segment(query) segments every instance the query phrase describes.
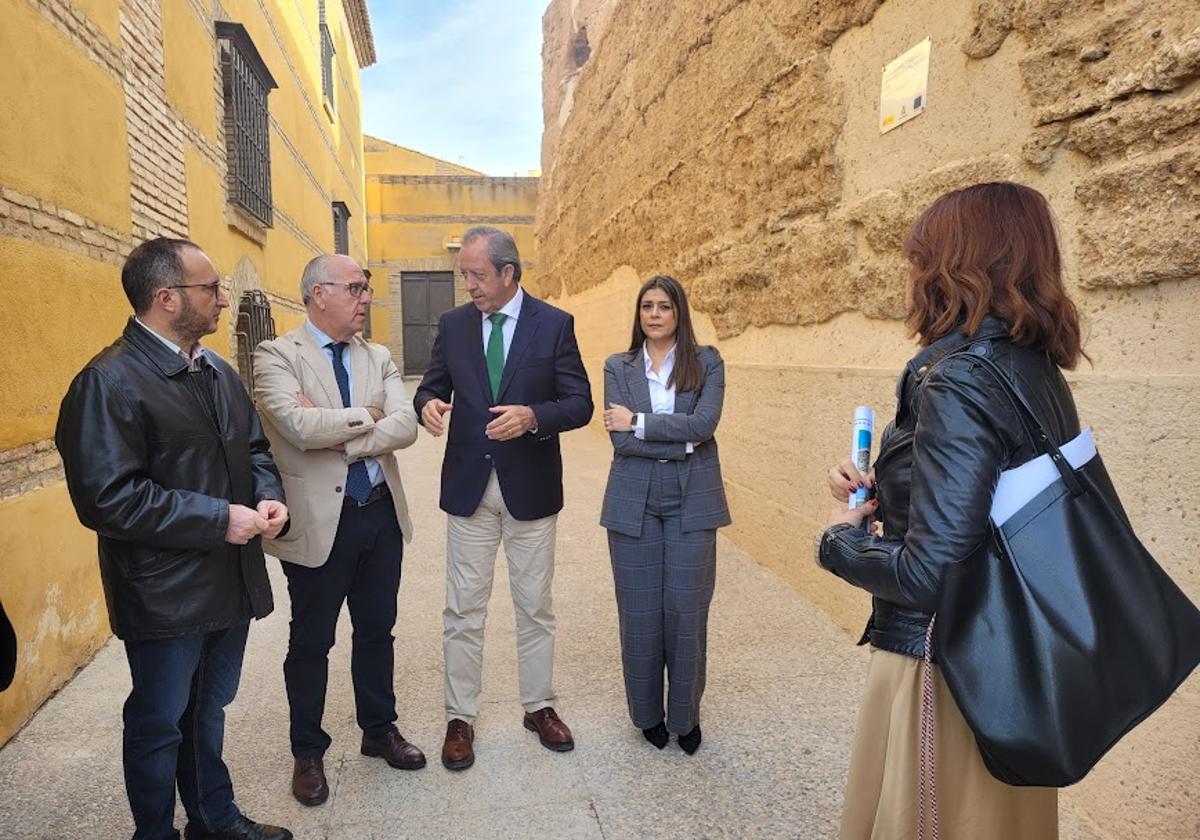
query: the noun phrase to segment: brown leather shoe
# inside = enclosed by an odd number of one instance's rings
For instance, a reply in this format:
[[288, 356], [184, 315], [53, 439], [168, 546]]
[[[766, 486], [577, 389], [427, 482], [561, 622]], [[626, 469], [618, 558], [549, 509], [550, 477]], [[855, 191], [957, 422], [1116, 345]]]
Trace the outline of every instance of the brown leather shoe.
[[360, 750], [362, 755], [372, 757], [383, 757], [391, 767], [404, 770], [417, 770], [426, 766], [426, 757], [420, 749], [405, 740], [393, 726], [382, 738], [370, 738], [364, 734]]
[[319, 757], [295, 758], [292, 785], [293, 796], [303, 805], [308, 806], [316, 806], [325, 802], [329, 794], [329, 789], [323, 767], [323, 758]]
[[551, 750], [561, 752], [573, 750], [575, 746], [570, 729], [558, 716], [553, 707], [546, 707], [532, 713], [525, 713], [523, 721], [525, 729], [536, 732], [542, 745]]
[[465, 770], [474, 763], [473, 740], [474, 735], [473, 727], [460, 719], [453, 719], [448, 722], [447, 731], [442, 751], [442, 763], [448, 770]]

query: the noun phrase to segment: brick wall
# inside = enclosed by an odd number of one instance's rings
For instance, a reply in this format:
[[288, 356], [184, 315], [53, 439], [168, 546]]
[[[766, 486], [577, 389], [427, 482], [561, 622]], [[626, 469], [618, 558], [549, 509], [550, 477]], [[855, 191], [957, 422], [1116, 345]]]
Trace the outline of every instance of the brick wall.
[[186, 134], [183, 122], [167, 104], [165, 78], [161, 4], [156, 0], [125, 0], [120, 11], [130, 161], [133, 231], [138, 240], [159, 236], [188, 237], [188, 218], [184, 147]]

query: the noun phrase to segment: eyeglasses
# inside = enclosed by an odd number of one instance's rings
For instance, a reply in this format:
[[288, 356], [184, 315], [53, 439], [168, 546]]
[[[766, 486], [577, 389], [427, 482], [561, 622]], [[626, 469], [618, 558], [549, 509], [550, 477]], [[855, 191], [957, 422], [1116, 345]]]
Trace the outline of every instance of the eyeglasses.
[[369, 283], [365, 282], [342, 283], [326, 282], [320, 282], [316, 285], [340, 287], [345, 288], [350, 296], [356, 299], [360, 298], [362, 294], [366, 293], [371, 294], [373, 291]]
[[220, 281], [216, 281], [212, 283], [202, 284], [176, 284], [165, 287], [170, 289], [183, 288], [198, 288], [203, 289], [209, 292], [215, 297], [219, 294], [220, 288]]

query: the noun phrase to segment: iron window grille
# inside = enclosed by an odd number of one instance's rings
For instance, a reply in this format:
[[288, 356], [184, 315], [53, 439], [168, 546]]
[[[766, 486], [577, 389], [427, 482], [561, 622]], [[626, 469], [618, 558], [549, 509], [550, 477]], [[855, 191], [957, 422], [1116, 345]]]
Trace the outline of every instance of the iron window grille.
[[320, 26], [322, 81], [322, 91], [331, 111], [335, 110], [334, 83], [334, 62], [335, 50], [329, 27], [323, 21]]
[[332, 205], [332, 210], [334, 241], [334, 253], [349, 255], [348, 222], [351, 215], [346, 204], [340, 201], [334, 201]]
[[276, 335], [275, 325], [270, 310], [270, 304], [263, 291], [251, 290], [243, 293], [240, 299], [235, 332], [237, 340], [237, 357], [238, 367], [244, 386], [253, 399], [255, 377], [253, 355], [256, 348], [261, 342], [274, 339]]
[[273, 216], [270, 165], [269, 120], [267, 96], [277, 85], [243, 26], [235, 23], [216, 22], [216, 32], [220, 43], [225, 119], [225, 130], [228, 164], [229, 201], [245, 210], [267, 227], [273, 226]]

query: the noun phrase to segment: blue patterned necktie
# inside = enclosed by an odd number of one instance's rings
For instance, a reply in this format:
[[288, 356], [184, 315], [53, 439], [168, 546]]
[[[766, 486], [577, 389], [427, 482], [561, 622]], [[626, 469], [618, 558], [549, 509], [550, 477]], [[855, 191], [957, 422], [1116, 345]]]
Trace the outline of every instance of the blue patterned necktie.
[[[361, 460], [349, 464], [345, 490], [347, 495], [360, 503], [366, 500], [372, 490], [372, 486], [365, 462]], [[333, 356], [333, 370], [344, 407], [351, 407], [351, 401], [348, 375], [345, 369], [342, 356], [347, 344], [343, 342], [333, 342], [326, 346], [331, 349]]]

